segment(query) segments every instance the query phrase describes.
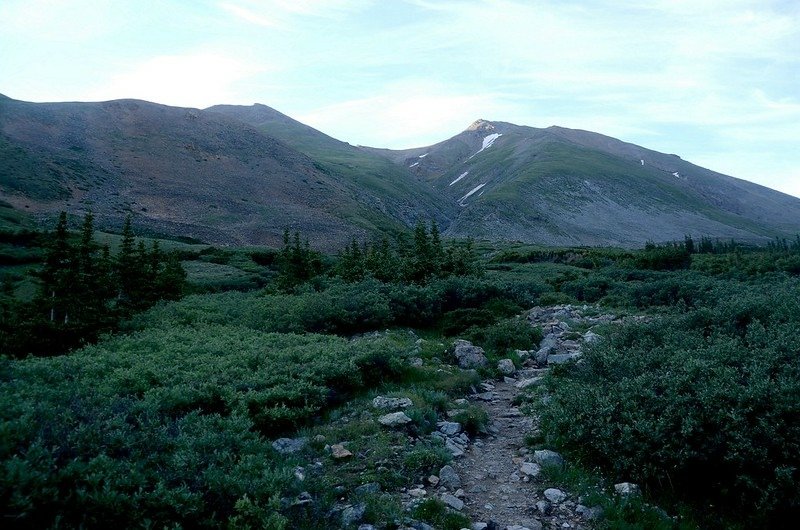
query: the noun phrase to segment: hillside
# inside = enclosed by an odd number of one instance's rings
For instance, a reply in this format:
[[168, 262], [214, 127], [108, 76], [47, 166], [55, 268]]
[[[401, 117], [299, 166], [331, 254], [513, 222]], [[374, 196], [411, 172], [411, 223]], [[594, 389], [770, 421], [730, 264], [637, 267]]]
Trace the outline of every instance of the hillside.
[[3, 97], [0, 101], [0, 199], [50, 225], [60, 209], [77, 215], [92, 209], [100, 229], [118, 229], [129, 212], [137, 229], [156, 235], [183, 236], [221, 245], [278, 244], [284, 228], [302, 231], [318, 249], [336, 250], [353, 237], [363, 239], [394, 234], [413, 226], [418, 219], [436, 219], [446, 236], [555, 245], [588, 245], [639, 246], [648, 241], [682, 240], [685, 235], [763, 242], [777, 237], [791, 237], [800, 232], [800, 199], [702, 168], [681, 159], [591, 132], [554, 127], [544, 129], [480, 120], [454, 137], [431, 146], [399, 151], [351, 146], [263, 105], [242, 106], [220, 105], [203, 110], [172, 107], [134, 100], [93, 103], [27, 103]]
[[639, 245], [648, 240], [662, 241], [680, 239], [689, 234], [753, 241], [796, 234], [800, 228], [800, 200], [764, 187], [717, 173], [684, 161], [677, 156], [664, 154], [591, 132], [554, 127], [541, 129], [479, 119], [463, 132], [448, 140], [428, 147], [397, 151], [374, 149], [369, 150], [411, 170], [422, 180], [431, 183], [460, 209], [446, 233], [452, 236], [469, 236], [494, 240], [516, 240], [556, 245]]
[[[322, 164], [241, 121], [214, 112], [172, 107], [131, 100], [90, 103], [35, 104], [6, 99], [0, 101], [0, 198], [47, 221], [63, 208], [74, 214], [92, 209], [101, 228], [117, 228], [129, 211], [134, 215], [134, 225], [153, 233], [185, 236], [220, 244], [278, 243], [284, 228], [298, 229], [322, 247], [337, 248], [354, 235], [397, 232], [437, 209], [388, 179], [365, 184]], [[410, 197], [405, 201], [392, 199], [398, 196]]]

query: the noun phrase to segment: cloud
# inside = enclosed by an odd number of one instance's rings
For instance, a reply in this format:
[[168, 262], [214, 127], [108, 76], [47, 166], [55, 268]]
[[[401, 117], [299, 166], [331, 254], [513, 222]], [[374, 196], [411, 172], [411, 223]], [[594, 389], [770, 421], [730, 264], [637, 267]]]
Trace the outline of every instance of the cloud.
[[349, 143], [381, 147], [402, 148], [416, 147], [443, 140], [463, 130], [473, 121], [479, 118], [489, 118], [502, 112], [502, 106], [493, 94], [464, 94], [450, 93], [425, 81], [414, 83], [404, 83], [392, 87], [380, 95], [333, 104], [316, 109], [298, 116], [299, 120]]
[[235, 2], [221, 2], [217, 6], [232, 15], [249, 23], [264, 27], [288, 29], [291, 27], [291, 18], [298, 16], [332, 18], [336, 18], [351, 12], [362, 9], [373, 2], [369, 0], [266, 0], [262, 1], [250, 0], [239, 0]]
[[171, 105], [182, 106], [205, 107], [223, 102], [233, 102], [237, 101], [235, 85], [240, 81], [265, 70], [264, 66], [258, 66], [238, 58], [215, 52], [200, 52], [186, 55], [167, 55], [155, 57], [134, 66], [131, 70], [115, 75], [106, 84], [91, 91], [89, 99], [100, 100], [127, 98], [136, 98]]

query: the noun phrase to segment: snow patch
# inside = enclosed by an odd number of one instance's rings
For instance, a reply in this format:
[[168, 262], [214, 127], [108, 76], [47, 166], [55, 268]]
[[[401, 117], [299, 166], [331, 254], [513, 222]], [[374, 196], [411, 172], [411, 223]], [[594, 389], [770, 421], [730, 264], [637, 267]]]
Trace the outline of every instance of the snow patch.
[[677, 178], [681, 178], [681, 177], [678, 171], [674, 172], [671, 174]]
[[457, 203], [461, 206], [465, 206], [464, 201], [474, 194], [482, 189], [486, 184], [486, 183], [477, 186], [471, 190], [461, 198]]
[[646, 165], [645, 164], [644, 160], [642, 158], [640, 161], [642, 166]]
[[480, 150], [469, 157], [470, 159], [486, 149], [492, 146], [495, 141], [503, 134], [501, 133], [493, 133], [488, 135], [483, 139], [482, 146]]
[[427, 157], [425, 156], [428, 156], [429, 153], [426, 153], [421, 155], [417, 158], [421, 158], [420, 159]]
[[451, 186], [455, 184], [461, 180], [468, 175], [469, 171], [465, 171], [448, 185]]
[[419, 162], [416, 162], [412, 164], [408, 167], [412, 168], [419, 165]]

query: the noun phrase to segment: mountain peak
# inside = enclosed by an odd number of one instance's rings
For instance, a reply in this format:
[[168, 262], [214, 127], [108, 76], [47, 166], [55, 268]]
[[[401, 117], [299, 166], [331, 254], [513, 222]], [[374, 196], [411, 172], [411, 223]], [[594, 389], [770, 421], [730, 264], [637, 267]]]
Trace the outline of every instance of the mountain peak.
[[490, 122], [486, 120], [482, 119], [478, 119], [469, 126], [465, 131], [491, 131], [495, 129], [495, 126]]

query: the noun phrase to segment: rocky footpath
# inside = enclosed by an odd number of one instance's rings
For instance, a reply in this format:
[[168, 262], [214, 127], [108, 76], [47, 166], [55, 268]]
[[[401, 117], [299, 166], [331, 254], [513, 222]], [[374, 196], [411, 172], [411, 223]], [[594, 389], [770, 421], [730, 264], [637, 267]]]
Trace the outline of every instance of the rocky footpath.
[[[472, 529], [536, 530], [546, 528], [592, 529], [602, 513], [600, 508], [582, 504], [582, 499], [573, 493], [547, 487], [542, 478], [542, 469], [548, 466], [562, 467], [565, 461], [558, 453], [548, 450], [531, 451], [525, 441], [527, 434], [538, 435], [539, 423], [537, 416], [524, 414], [514, 404], [516, 396], [526, 387], [538, 384], [550, 366], [574, 360], [579, 362], [583, 347], [602, 339], [592, 328], [597, 325], [622, 323], [622, 319], [609, 314], [599, 315], [587, 307], [558, 306], [532, 309], [527, 316], [531, 324], [543, 328], [543, 338], [537, 349], [517, 352], [524, 365], [518, 371], [510, 359], [501, 360], [496, 368], [504, 376], [498, 381], [484, 381], [468, 399], [484, 407], [489, 417], [488, 435], [472, 441], [452, 439], [461, 427], [445, 421], [440, 427], [438, 435], [444, 438], [455, 458], [452, 466], [444, 466], [437, 477], [430, 477], [428, 490], [442, 499], [449, 507], [467, 513], [475, 522]], [[481, 349], [465, 341], [456, 341], [455, 355], [460, 367], [467, 369], [488, 363]], [[429, 492], [424, 490], [415, 493], [420, 496]], [[587, 330], [579, 333], [572, 328]]]

